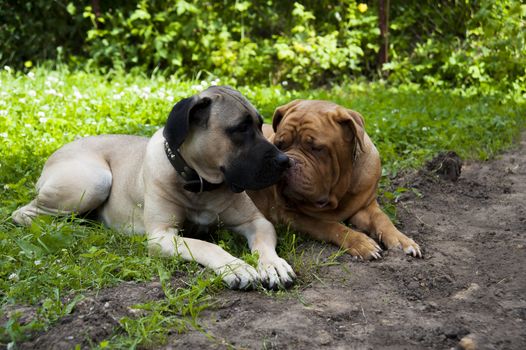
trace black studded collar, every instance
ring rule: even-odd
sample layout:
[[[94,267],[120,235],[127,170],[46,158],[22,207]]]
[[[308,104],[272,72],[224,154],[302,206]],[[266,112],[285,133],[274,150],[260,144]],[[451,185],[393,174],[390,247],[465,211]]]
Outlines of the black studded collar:
[[[212,191],[217,189],[221,187],[224,183],[215,184],[211,183],[204,179],[192,168],[187,164],[178,150],[172,150],[166,140],[164,140],[164,148],[168,159],[172,165],[179,175],[183,178],[185,182],[183,186],[185,190],[196,193],[200,193],[208,191]]]

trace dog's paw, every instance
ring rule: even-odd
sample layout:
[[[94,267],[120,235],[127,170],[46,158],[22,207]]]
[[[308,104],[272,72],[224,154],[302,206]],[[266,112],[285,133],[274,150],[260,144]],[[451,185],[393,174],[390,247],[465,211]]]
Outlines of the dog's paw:
[[[397,248],[402,249],[405,253],[414,257],[422,257],[421,249],[417,243],[412,239],[400,232],[395,233],[397,234],[387,235],[380,235],[379,237],[382,242],[388,249]]]
[[[12,213],[12,220],[17,224],[21,226],[25,226],[27,227],[31,226],[33,219],[34,216],[28,214],[25,209],[27,207],[22,207]]]
[[[382,258],[381,254],[382,250],[380,246],[372,239],[366,235],[360,232],[349,232],[346,239],[342,245],[342,248],[346,249],[346,252],[357,258],[364,260],[380,259]]]
[[[258,273],[255,268],[254,268],[240,259],[237,259],[232,262],[215,269],[215,272],[220,275],[229,288],[234,289],[247,289],[255,286],[259,281],[259,277]]]
[[[422,258],[422,255],[421,250],[418,244],[412,239],[408,237],[405,237],[400,243],[401,247],[406,254],[411,255],[414,257],[417,257]]]
[[[296,276],[291,266],[282,258],[277,257],[272,260],[266,262],[260,260],[258,267],[259,276],[263,286],[269,289],[287,288],[292,285]]]

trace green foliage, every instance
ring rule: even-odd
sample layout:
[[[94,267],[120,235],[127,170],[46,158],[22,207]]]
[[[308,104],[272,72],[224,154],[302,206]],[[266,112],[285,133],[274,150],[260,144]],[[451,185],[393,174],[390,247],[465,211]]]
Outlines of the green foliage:
[[[390,62],[379,68],[377,57],[380,41],[379,20],[377,2],[348,0],[338,2],[305,0],[294,2],[269,0],[261,1],[226,0],[219,2],[176,0],[132,1],[71,3],[40,1],[0,6],[0,17],[5,18],[0,25],[0,67],[5,64],[24,69],[43,59],[57,58],[73,67],[86,66],[103,72],[136,70],[143,73],[175,74],[189,80],[204,74],[229,79],[236,85],[269,83],[273,85],[282,83],[289,88],[304,88],[335,84],[362,77],[382,79],[389,73],[389,82],[396,85],[409,83],[436,89],[453,88],[464,94],[493,94],[499,91],[507,91],[523,99],[526,88],[526,30],[525,26],[526,6],[518,0],[487,0],[475,1],[441,0],[430,3],[416,0],[390,2],[389,49]],[[97,12],[90,4],[101,3]]]
[[[133,11],[119,9],[97,18],[89,7],[84,14],[100,25],[89,31],[87,41],[92,63],[122,69],[140,66],[152,70],[160,70],[167,73],[176,73],[190,77],[200,70],[219,76],[230,76],[237,84],[270,79],[274,83],[284,80],[306,86],[314,82],[327,81],[346,73],[361,72],[366,52],[373,53],[377,48],[375,43],[378,32],[375,15],[363,14],[359,12],[355,1],[346,1],[338,6],[330,6],[331,11],[327,12],[324,3],[310,2],[310,11],[301,3],[284,4],[280,2],[247,2],[229,1],[218,3],[175,1],[148,1],[142,0]],[[318,21],[328,20],[321,30],[317,30],[315,11],[320,14]],[[285,24],[274,27],[261,19],[270,18]],[[292,15],[292,20],[286,20],[282,17],[290,10]]]
[[[337,11],[332,12],[334,25],[324,30],[317,30],[315,12],[306,10],[305,6],[295,2],[292,14],[293,21],[290,36],[275,36],[273,47],[278,63],[278,67],[275,71],[275,81],[290,81],[305,87],[329,81],[346,74],[357,75],[364,73],[366,60],[371,58],[378,49],[377,40],[379,33],[377,26],[377,16],[373,14],[363,14],[359,12],[356,2],[350,1],[338,9],[341,13]]]
[[[404,2],[402,6],[394,8],[395,12],[391,28],[392,32],[391,51],[393,55],[392,61],[383,68],[391,72],[390,80],[397,83],[412,83],[440,89],[453,88],[460,93],[467,94],[481,93],[486,94],[494,94],[500,91],[509,91],[521,97],[526,96],[526,6],[515,0],[486,0],[478,2],[439,1],[436,6],[428,6],[419,1]]]
[[[7,64],[14,67],[23,68],[24,64],[30,65],[34,62],[54,58],[60,58],[67,54],[79,54],[87,31],[90,27],[88,22],[84,21],[82,14],[82,6],[77,6],[73,3],[65,3],[61,1],[49,1],[45,0],[29,1],[11,1],[1,0],[0,5],[0,66],[2,67]]]

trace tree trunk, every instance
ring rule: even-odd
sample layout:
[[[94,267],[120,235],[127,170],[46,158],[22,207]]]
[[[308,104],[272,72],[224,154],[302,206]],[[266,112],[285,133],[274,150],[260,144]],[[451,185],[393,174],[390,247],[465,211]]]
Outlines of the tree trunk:
[[[101,15],[100,4],[99,0],[92,0],[92,10],[95,15],[96,18],[95,23],[96,28],[99,28],[99,21],[97,20]]]
[[[389,0],[379,0],[379,16],[380,38],[381,42],[378,57],[378,65],[381,70],[384,64],[388,62],[388,40],[389,32],[388,34],[389,11]],[[383,71],[383,75],[386,76],[388,75],[388,71]]]

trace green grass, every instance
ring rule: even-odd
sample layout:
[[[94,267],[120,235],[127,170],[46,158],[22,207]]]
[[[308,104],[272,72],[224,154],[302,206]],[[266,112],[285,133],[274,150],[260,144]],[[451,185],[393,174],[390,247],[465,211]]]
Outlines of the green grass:
[[[64,296],[80,295],[124,281],[148,281],[160,278],[166,296],[164,300],[137,306],[148,310],[147,316],[123,319],[121,329],[99,346],[125,347],[162,341],[169,329],[183,331],[189,327],[198,327],[198,313],[213,301],[213,294],[223,288],[220,279],[195,264],[147,256],[145,237],[125,235],[77,218],[41,218],[29,229],[17,227],[11,223],[10,215],[13,210],[30,200],[34,194],[33,186],[47,157],[60,146],[81,136],[109,133],[123,133],[149,136],[162,125],[174,103],[209,86],[210,82],[183,81],[137,76],[104,76],[82,72],[54,71],[35,69],[29,74],[14,73],[4,70],[0,72],[0,260],[0,301],[2,305],[15,304],[38,305],[38,316],[31,324],[21,325],[14,316],[0,328],[0,345],[20,341],[36,330],[44,329],[72,311],[76,300],[64,304]],[[526,106],[502,96],[468,98],[445,93],[390,88],[376,84],[361,84],[336,87],[329,90],[287,91],[280,87],[238,87],[269,121],[275,107],[297,98],[328,99],[360,112],[365,116],[367,130],[381,153],[384,164],[384,176],[393,175],[402,169],[418,167],[440,150],[455,150],[464,158],[484,160],[513,145],[526,120]],[[298,238],[294,233],[280,228],[278,250],[301,275],[300,285],[316,279],[316,268],[333,262],[337,254],[328,260],[297,250]],[[250,262],[254,257],[250,255],[243,240],[224,231],[216,240],[219,244]],[[187,287],[174,290],[168,282],[172,274],[179,270],[187,271],[190,281]],[[295,292],[278,293],[293,296]]]

